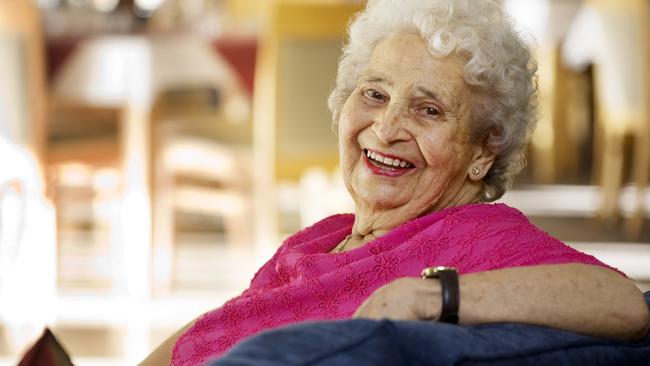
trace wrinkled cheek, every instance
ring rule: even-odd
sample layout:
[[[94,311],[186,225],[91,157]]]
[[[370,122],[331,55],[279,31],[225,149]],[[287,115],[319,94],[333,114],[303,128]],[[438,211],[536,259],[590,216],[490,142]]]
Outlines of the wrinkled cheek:
[[[341,170],[345,184],[349,187],[353,180],[357,179],[359,174],[359,164],[360,154],[356,145],[349,140],[343,140],[343,138],[340,142],[339,153]]]
[[[457,153],[453,152],[446,154],[441,154],[439,153],[435,156],[430,158],[428,164],[430,169],[440,178],[444,177],[448,175],[453,175],[460,165],[459,161],[460,157]]]
[[[341,169],[344,175],[345,178],[346,176],[351,178],[355,173],[354,172],[356,164],[355,159],[350,156],[347,154],[342,154],[341,157]]]
[[[453,161],[455,152],[448,149],[444,149],[434,148],[441,146],[447,142],[436,142],[438,141],[427,144],[431,146],[435,147],[428,151],[424,151],[422,152],[425,157],[426,162],[429,167],[434,168],[439,168],[448,164]]]

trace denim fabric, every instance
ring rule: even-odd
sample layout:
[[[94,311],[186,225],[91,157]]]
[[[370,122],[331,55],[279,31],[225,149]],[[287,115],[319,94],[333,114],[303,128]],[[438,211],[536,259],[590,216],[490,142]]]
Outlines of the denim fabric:
[[[328,322],[303,323],[265,332],[248,339],[232,349],[220,359],[208,364],[212,366],[344,366],[389,365],[393,366],[448,365],[495,365],[504,366],[587,365],[592,366],[629,365],[650,366],[650,334],[641,342],[622,342],[585,336],[555,329],[517,324],[489,324],[473,326],[458,326],[441,323],[356,319],[351,320]],[[650,308],[650,291],[644,295]]]

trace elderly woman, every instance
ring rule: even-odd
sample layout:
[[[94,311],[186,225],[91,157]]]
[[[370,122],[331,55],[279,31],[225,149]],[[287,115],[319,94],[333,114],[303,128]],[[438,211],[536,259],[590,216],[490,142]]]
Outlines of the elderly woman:
[[[576,251],[533,226],[519,211],[502,204],[487,204],[501,197],[524,164],[524,147],[535,125],[535,64],[530,52],[500,7],[490,0],[375,0],[353,20],[329,104],[338,129],[341,163],[345,184],[356,205],[356,214],[331,216],[288,238],[254,277],[248,289],[219,308],[205,314],[166,341],[146,361],[152,364],[197,365],[222,354],[237,342],[263,330],[307,320],[326,320],[356,317],[443,321],[462,324],[505,322],[534,324],[598,336],[632,340],[642,337],[649,325],[648,309],[633,282],[592,257]],[[424,272],[435,280],[418,278],[425,267],[446,266]]]

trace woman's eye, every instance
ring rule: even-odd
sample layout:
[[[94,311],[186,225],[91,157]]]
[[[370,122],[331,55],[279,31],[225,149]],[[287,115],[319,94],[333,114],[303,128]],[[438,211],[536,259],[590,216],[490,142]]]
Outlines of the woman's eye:
[[[437,116],[439,113],[437,109],[430,107],[429,107],[425,109],[425,113],[429,116]]]
[[[420,108],[419,112],[422,116],[427,117],[436,117],[440,115],[442,113],[437,108],[429,106],[425,106],[421,108]]]
[[[377,91],[372,89],[367,89],[364,94],[369,98],[375,100],[382,101],[385,99],[384,95]]]

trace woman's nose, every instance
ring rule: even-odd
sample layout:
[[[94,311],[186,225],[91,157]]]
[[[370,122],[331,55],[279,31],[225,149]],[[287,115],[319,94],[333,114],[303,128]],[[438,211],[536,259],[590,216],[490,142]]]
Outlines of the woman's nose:
[[[371,127],[380,141],[386,144],[396,143],[395,142],[408,140],[410,135],[408,133],[404,128],[404,122],[407,117],[399,106],[391,107],[389,106],[382,115],[378,116]]]

